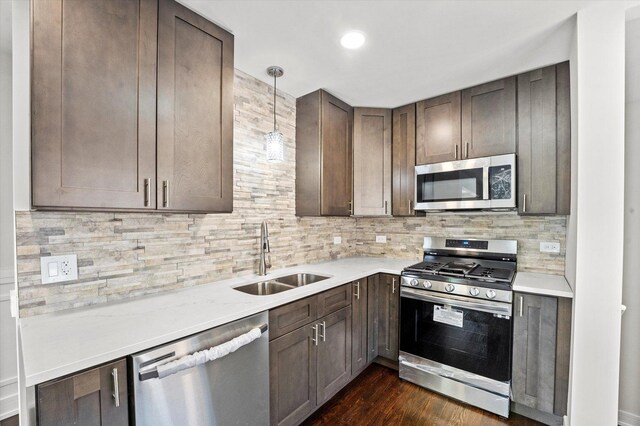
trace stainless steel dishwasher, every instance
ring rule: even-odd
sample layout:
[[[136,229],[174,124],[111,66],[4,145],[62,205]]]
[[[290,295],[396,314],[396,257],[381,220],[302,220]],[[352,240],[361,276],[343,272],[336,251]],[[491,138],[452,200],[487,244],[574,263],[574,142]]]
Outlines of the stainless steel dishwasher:
[[[263,312],[142,353],[131,355],[135,421],[135,425],[215,425],[219,426],[236,425],[268,425],[269,419],[268,314]],[[231,344],[235,350],[227,354]],[[219,358],[210,360],[214,355]]]

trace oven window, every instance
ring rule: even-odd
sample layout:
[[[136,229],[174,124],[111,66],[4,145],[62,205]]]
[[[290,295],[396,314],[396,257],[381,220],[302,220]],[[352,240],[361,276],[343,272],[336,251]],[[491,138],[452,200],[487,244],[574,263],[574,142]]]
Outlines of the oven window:
[[[483,168],[472,169],[434,173],[417,175],[417,192],[418,202],[464,201],[465,200],[481,200],[483,196]]]
[[[511,320],[497,317],[493,314],[453,306],[450,308],[462,313],[462,327],[433,320],[436,306],[441,307],[445,305],[422,301],[402,297],[401,302],[401,326],[400,349],[411,354],[499,381],[508,381],[511,377]]]

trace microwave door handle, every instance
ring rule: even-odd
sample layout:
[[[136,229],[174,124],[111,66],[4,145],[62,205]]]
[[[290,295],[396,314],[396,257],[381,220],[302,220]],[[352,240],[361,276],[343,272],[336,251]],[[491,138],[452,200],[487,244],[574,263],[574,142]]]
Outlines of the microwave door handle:
[[[484,167],[483,168],[483,200],[489,200],[489,188],[490,184],[489,179],[489,167],[491,166],[486,166]]]

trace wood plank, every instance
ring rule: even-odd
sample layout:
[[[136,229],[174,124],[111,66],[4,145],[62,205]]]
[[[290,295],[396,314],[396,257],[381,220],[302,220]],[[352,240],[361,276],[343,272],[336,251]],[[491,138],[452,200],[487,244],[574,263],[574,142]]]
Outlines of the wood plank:
[[[564,298],[558,298],[557,332],[556,341],[555,389],[554,392],[554,413],[559,416],[567,415],[568,399],[568,392],[571,340],[572,299]]]
[[[509,420],[435,393],[398,378],[397,372],[373,363],[361,374],[303,423],[304,426],[326,426],[415,425],[452,425],[477,426],[503,426],[507,425],[530,426],[540,426],[538,422],[516,414],[511,414]]]
[[[290,332],[315,320],[318,318],[318,301],[317,296],[311,296],[276,308],[269,311],[269,338],[271,340]]]
[[[556,174],[557,178],[556,185],[556,214],[561,214],[566,215],[570,213],[571,191],[571,111],[570,88],[570,69],[568,61],[556,65],[556,87],[557,117],[556,158],[557,169]]]
[[[352,292],[352,283],[346,284],[321,293],[317,295],[318,301],[317,317],[320,318],[347,306],[351,304]]]
[[[321,115],[321,91],[319,90],[300,97],[296,101],[296,216],[319,216],[321,212],[321,154],[321,133],[320,129]]]

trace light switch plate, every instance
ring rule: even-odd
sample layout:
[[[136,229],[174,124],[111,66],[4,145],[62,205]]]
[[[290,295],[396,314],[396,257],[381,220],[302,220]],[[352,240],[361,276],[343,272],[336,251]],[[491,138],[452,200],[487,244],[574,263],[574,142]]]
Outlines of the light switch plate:
[[[386,243],[387,241],[387,239],[385,235],[376,235],[376,243]]]
[[[334,245],[340,244],[342,243],[342,239],[341,236],[334,236],[334,237],[333,241]]]
[[[540,242],[540,252],[549,253],[559,253],[560,251],[560,243],[556,242]]]
[[[42,284],[55,283],[60,282],[73,281],[78,279],[77,256],[73,253],[72,255],[54,256],[49,256],[41,257],[41,280]]]

